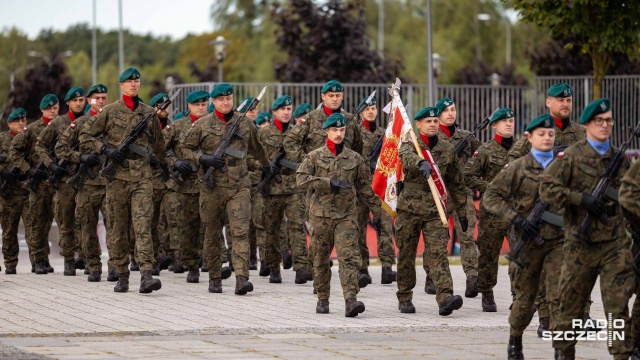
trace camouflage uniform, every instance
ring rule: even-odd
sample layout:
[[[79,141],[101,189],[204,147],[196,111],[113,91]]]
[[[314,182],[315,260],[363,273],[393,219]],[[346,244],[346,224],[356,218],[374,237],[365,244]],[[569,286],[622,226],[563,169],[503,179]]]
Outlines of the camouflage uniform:
[[[499,217],[488,212],[481,200],[480,209],[480,219],[477,244],[479,249],[478,268],[478,292],[485,294],[493,294],[493,289],[497,283],[498,261],[502,244],[510,224]],[[464,170],[464,178],[466,186],[475,191],[484,193],[488,185],[505,165],[508,150],[495,139],[493,139],[479,147],[466,164]]]
[[[256,169],[257,170],[250,171],[251,185],[251,207],[252,211],[251,216],[251,224],[249,229],[250,251],[250,258],[252,259],[256,258],[256,251],[258,251],[261,260],[266,259],[265,249],[267,236],[264,223],[265,206],[264,203],[264,196],[257,191],[257,185],[261,182],[262,172]]]
[[[24,225],[31,229],[31,236],[26,238],[29,249],[30,258],[32,262],[42,261],[46,261],[50,253],[48,238],[54,216],[54,204],[53,199],[55,192],[55,188],[47,184],[46,181],[41,181],[34,190],[30,188],[29,195],[29,207],[31,214],[30,221]],[[38,120],[30,124],[24,132],[17,135],[13,138],[9,154],[9,158],[12,164],[18,168],[24,174],[28,173],[29,169],[38,165],[41,161],[35,150],[38,135],[46,126],[42,117]],[[25,151],[29,151],[29,161],[25,161],[23,155]]]
[[[232,260],[236,276],[243,276],[249,279],[249,252],[248,225],[251,220],[250,180],[246,160],[224,156],[227,173],[215,168],[212,178],[213,188],[209,188],[206,184],[201,184],[199,201],[200,217],[204,225],[204,255],[210,279],[221,279],[221,251],[219,238],[222,231],[225,215],[229,218],[230,232],[233,238]],[[214,114],[206,115],[194,123],[181,140],[177,148],[177,157],[198,165],[201,154],[213,154],[218,147],[228,126],[238,120],[240,116],[237,112],[226,122],[221,120]],[[264,166],[268,166],[269,162],[262,146],[258,140],[256,127],[245,118],[240,125],[237,134],[231,142],[229,147],[253,157]],[[205,167],[200,167],[200,177],[206,172]]]
[[[319,300],[329,300],[331,273],[328,260],[335,244],[339,263],[339,275],[345,301],[356,296],[359,291],[358,280],[358,271],[361,261],[358,242],[357,204],[356,193],[368,204],[374,218],[380,218],[380,201],[371,188],[369,167],[359,154],[345,146],[340,154],[334,155],[325,145],[307,154],[297,172],[296,181],[301,188],[314,190],[310,203],[309,216],[311,242],[315,248],[314,261],[314,285]],[[353,186],[350,190],[340,188],[337,194],[332,193],[329,180],[334,177]]]
[[[25,237],[28,241],[27,242],[31,241],[31,228],[26,225],[30,222],[29,199],[29,191],[17,185],[7,184],[6,197],[0,196],[0,225],[2,228],[2,249],[5,267],[17,267],[19,252],[18,229],[21,216],[25,227]],[[4,154],[8,154],[14,136],[10,129],[0,134],[0,153]],[[12,163],[8,160],[4,163],[0,163],[0,170],[5,168],[8,170],[12,168]],[[19,175],[18,179],[22,181],[26,180],[26,174],[24,175]]]
[[[135,233],[136,259],[141,271],[151,271],[155,261],[151,230],[151,224],[153,213],[153,197],[152,170],[148,156],[144,157],[131,152],[127,155],[128,169],[116,164],[112,180],[106,184],[107,213],[112,225],[112,239],[111,256],[119,274],[128,274],[130,228]],[[118,146],[138,123],[154,112],[153,108],[140,102],[132,112],[121,99],[104,107],[100,113],[90,119],[81,130],[79,137],[80,147],[94,150],[99,153],[104,145]],[[138,137],[134,143],[153,154],[160,163],[165,163],[164,143],[158,119],[155,115],[146,125],[151,137],[144,135]]]
[[[565,150],[564,154],[551,163],[543,173],[540,188],[540,199],[554,207],[564,207],[565,241],[563,248],[563,262],[559,287],[560,301],[560,316],[555,330],[570,332],[572,319],[581,318],[584,311],[584,305],[599,275],[603,303],[605,313],[611,313],[612,319],[624,319],[625,333],[630,333],[628,302],[633,292],[635,277],[632,267],[632,257],[625,231],[624,220],[620,206],[608,198],[604,200],[609,220],[607,225],[595,219],[591,221],[589,233],[592,243],[586,244],[572,234],[588,214],[581,203],[584,192],[590,194],[602,175],[615,150],[612,146],[603,156],[597,153],[586,140],[581,140]],[[628,358],[632,353],[631,340],[628,336],[624,341],[614,339],[609,351],[614,356]],[[553,341],[554,348],[559,349],[566,355],[574,355],[576,341]],[[611,187],[618,188],[623,175],[630,166],[626,158],[614,178]]]
[[[422,159],[416,152],[415,146],[410,142],[402,142],[399,153],[405,175],[403,189],[398,197],[397,210],[398,214],[395,224],[397,245],[399,250],[397,283],[398,287],[397,296],[399,302],[411,301],[416,281],[415,258],[421,231],[423,236],[425,248],[423,259],[429,266],[436,291],[436,300],[439,306],[443,306],[443,301],[453,294],[453,285],[446,248],[449,238],[448,229],[443,227],[427,181],[418,169]],[[455,209],[459,216],[464,216],[466,207],[466,198],[467,194],[460,171],[461,165],[452,145],[436,136],[429,138],[431,145],[427,145],[418,135],[418,143],[422,149],[430,151],[436,163],[447,189],[447,210],[449,214]]]
[[[544,244],[537,247],[532,239],[526,241],[524,249],[524,268],[520,269],[514,266],[515,270],[513,280],[516,296],[511,311],[509,322],[511,326],[511,336],[521,336],[531,320],[535,311],[534,302],[537,296],[538,288],[545,284],[548,291],[546,296],[551,306],[551,329],[555,328],[555,322],[558,317],[558,275],[561,269],[562,257],[563,229],[557,226],[542,222],[538,227],[539,234],[544,240]],[[541,175],[544,169],[531,153],[523,157],[505,165],[505,169],[498,174],[488,186],[483,198],[483,206],[492,214],[499,217],[503,222],[510,222],[517,214],[526,219],[538,200],[538,189]],[[562,214],[563,209],[554,209],[553,213]],[[518,240],[522,235],[517,230]]]

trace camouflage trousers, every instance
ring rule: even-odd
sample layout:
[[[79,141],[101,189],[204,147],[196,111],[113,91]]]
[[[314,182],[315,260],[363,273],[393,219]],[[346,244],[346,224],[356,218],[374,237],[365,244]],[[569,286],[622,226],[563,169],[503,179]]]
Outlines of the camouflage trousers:
[[[251,211],[252,213],[248,236],[250,244],[250,259],[257,259],[259,243],[266,244],[266,232],[263,219],[264,213],[264,196],[258,192],[256,186],[252,185],[250,193],[251,197]],[[263,253],[262,256],[266,256]],[[261,257],[263,260],[265,257]]]
[[[634,348],[640,348],[640,295],[640,276],[636,274],[635,283],[635,291],[636,297],[634,301],[631,313],[632,324],[631,325],[631,336],[633,341],[632,344]]]
[[[559,275],[562,262],[562,238],[552,240],[546,240],[542,246],[536,246],[533,241],[526,241],[524,248],[524,268],[520,269],[514,265],[513,282],[516,296],[512,306],[509,321],[511,327],[510,336],[521,336],[526,328],[530,323],[535,311],[534,305],[540,288],[544,285],[550,290],[545,294],[550,303],[557,304]],[[558,307],[552,307],[551,329],[555,328],[555,323],[559,313]]]
[[[395,262],[395,250],[389,230],[391,229],[391,217],[386,211],[382,210],[381,213],[381,219],[384,224],[380,234],[377,237],[378,255],[383,266],[391,267]],[[367,243],[367,236],[368,224],[370,216],[370,209],[360,199],[357,207],[358,215],[359,232],[358,234],[359,246],[362,262],[360,270],[366,270],[369,265],[370,255]]]
[[[21,217],[24,225],[30,223],[29,198],[28,192],[15,192],[10,194],[8,200],[0,196],[0,225],[2,229],[2,250],[5,267],[10,266],[16,266],[18,262],[19,249],[18,230]],[[31,239],[31,228],[25,225],[25,239]]]
[[[358,271],[361,261],[357,236],[358,236],[357,214],[355,212],[339,219],[326,218],[310,215],[309,224],[310,222],[311,242],[315,250],[313,263],[314,269],[314,286],[319,300],[328,300],[330,296],[330,284],[332,274],[329,263],[331,253],[335,245],[339,266],[339,276],[345,300],[357,296],[359,291],[358,280]]]
[[[76,220],[80,226],[83,253],[88,264],[90,271],[100,271],[102,267],[101,258],[102,252],[97,232],[100,212],[103,214],[103,221],[107,235],[111,232],[106,209],[106,191],[105,186],[97,185],[80,184],[76,197]],[[110,255],[110,243],[107,239],[107,249]],[[110,262],[108,265],[109,271],[115,266]]]
[[[177,222],[176,217],[176,212],[171,212],[168,210],[172,192],[165,188],[163,189],[153,188],[153,214],[151,224],[151,231],[153,246],[153,255],[156,260],[161,257],[167,255],[172,255],[174,250],[178,249],[177,243],[172,250],[172,240],[170,233],[171,222]]]
[[[218,187],[211,189],[205,186],[201,186],[199,202],[200,206],[200,217],[204,225],[204,256],[209,272],[210,279],[221,279],[222,251],[220,237],[226,216],[229,220],[230,233],[233,240],[233,246],[231,256],[236,276],[244,276],[249,277],[249,250],[248,225],[251,220],[251,203],[249,187],[235,188]]]
[[[30,222],[25,226],[29,226],[31,230],[31,237],[26,238],[31,261],[41,260],[45,259],[49,256],[50,252],[48,237],[54,217],[54,201],[55,189],[44,182],[37,186],[36,191],[30,190],[29,199],[29,207],[31,214]]]
[[[629,240],[621,238],[612,241],[598,242],[587,245],[578,240],[566,240],[563,246],[563,259],[559,287],[559,317],[555,331],[572,331],[572,319],[582,319],[585,305],[599,275],[602,300],[604,307],[604,313],[616,320],[624,320],[624,334],[631,334],[631,328],[628,303],[632,295],[636,281],[636,276],[634,272]],[[627,359],[633,351],[631,336],[625,336],[624,341],[614,337],[608,352],[616,358]],[[553,348],[561,349],[564,355],[574,355],[577,341],[565,341],[553,340]]]
[[[135,260],[143,271],[152,270],[155,259],[151,231],[151,224],[153,213],[153,187],[150,179],[141,179],[135,182],[116,179],[106,185],[107,215],[112,221],[112,238],[111,257],[118,273],[128,272],[130,245],[130,238],[135,238]],[[130,235],[133,230],[133,236]]]
[[[397,297],[400,302],[412,300],[413,290],[416,284],[416,255],[421,231],[423,236],[425,250],[423,256],[423,261],[428,263],[430,270],[430,274],[436,289],[436,300],[439,306],[445,299],[453,294],[453,283],[450,271],[446,248],[449,238],[447,229],[442,227],[441,221],[437,218],[427,220],[424,215],[411,213],[399,209],[395,225],[397,246],[399,250],[397,270]]]
[[[501,248],[505,237],[509,228],[510,224],[503,221],[499,218],[489,213],[485,210],[481,208],[478,238],[478,246],[479,250],[478,265],[478,292],[486,294],[493,294],[493,288],[497,285],[498,264]]]
[[[75,216],[76,212],[76,200],[77,190],[75,186],[60,180],[54,198],[55,212],[55,216],[57,223],[60,237],[59,240],[60,254],[66,260],[70,260],[74,258],[76,251],[83,257],[82,250],[80,222],[76,222]]]
[[[307,268],[307,250],[306,237],[303,226],[304,210],[304,201],[302,192],[284,195],[270,195],[264,199],[266,212],[265,211],[266,225],[267,238],[266,245],[266,256],[267,266],[271,269],[279,269],[282,261],[281,244],[281,239],[280,234],[285,215],[287,219],[287,237],[292,251],[293,263],[293,270],[296,271],[301,268]]]
[[[166,232],[171,234],[169,235],[171,245],[167,248],[165,243],[165,250],[171,252],[179,250],[184,267],[188,270],[194,270],[198,269],[200,261],[200,252],[202,247],[200,214],[199,209],[199,193],[185,193],[170,191],[165,197],[168,199],[165,209],[167,215],[169,227]]]
[[[549,302],[547,296],[546,286],[545,282],[541,282],[538,290],[538,294],[535,302],[535,306],[538,312],[539,318],[550,318]],[[592,302],[590,296],[585,305],[585,315],[590,313],[590,306]],[[541,278],[545,278],[546,276],[544,268],[541,275]]]

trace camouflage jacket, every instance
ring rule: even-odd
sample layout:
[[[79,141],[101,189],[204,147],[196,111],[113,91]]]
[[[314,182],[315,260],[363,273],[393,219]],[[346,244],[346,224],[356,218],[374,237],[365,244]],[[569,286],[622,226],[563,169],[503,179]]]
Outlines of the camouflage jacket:
[[[483,196],[483,207],[500,218],[508,224],[517,214],[526,219],[534,207],[539,197],[538,190],[541,176],[544,170],[538,161],[530,153],[523,157],[506,164],[501,172],[489,184]],[[539,233],[545,240],[552,240],[562,238],[564,233],[562,228],[541,221],[539,228]],[[561,216],[565,210],[549,208],[546,210]]]
[[[305,122],[301,121],[293,127],[291,131],[287,133],[283,145],[289,160],[300,163],[303,159],[303,155],[308,153],[325,145],[327,136],[325,130],[321,129],[328,117],[322,107],[308,113],[305,118]],[[358,129],[358,123],[351,120],[347,127],[345,137],[345,145],[361,155],[363,154],[361,133]],[[348,119],[352,115],[341,108],[341,113]]]
[[[397,208],[409,212],[422,215],[428,220],[440,218],[434,202],[435,201],[428,186],[428,180],[419,172],[419,164],[423,159],[418,155],[412,142],[403,142],[399,151],[399,155],[402,162],[405,176],[404,181],[404,188],[399,195]],[[454,208],[459,216],[466,216],[466,205],[467,193],[460,170],[461,165],[452,145],[438,136],[438,142],[430,150],[442,177],[447,190],[447,213],[451,214]],[[423,150],[429,148],[418,135],[418,143]]]
[[[243,120],[236,135],[230,143],[229,148],[243,152],[246,157],[239,160],[225,154],[227,173],[215,168],[212,178],[215,186],[234,188],[248,187],[251,185],[246,158],[252,157],[265,166],[270,165],[264,149],[258,138],[257,129],[249,120]],[[177,157],[198,165],[200,157],[204,154],[213,154],[218,147],[229,124],[238,120],[240,116],[237,112],[228,122],[223,122],[214,114],[206,115],[191,125],[177,146]],[[200,177],[204,175],[207,170],[205,166],[200,166]]]
[[[626,217],[627,217],[632,228],[640,235],[640,160],[636,160],[631,166],[624,176],[620,187],[619,196],[620,205],[624,208]]]
[[[463,173],[466,186],[475,191],[484,193],[488,185],[493,179],[502,169],[507,161],[506,158],[508,150],[498,143],[495,138],[480,146],[475,152],[465,165]]]
[[[9,159],[13,165],[17,167],[23,173],[27,173],[30,168],[34,167],[42,161],[36,153],[36,145],[37,139],[40,133],[46,126],[42,117],[40,119],[27,126],[27,129],[13,138],[9,152]],[[28,158],[29,161],[25,161],[23,155],[26,151],[29,153]]]
[[[460,163],[464,166],[468,160],[478,148],[482,145],[480,141],[474,136],[470,136],[467,145],[460,155],[459,157]],[[441,128],[438,129],[438,132],[441,138],[447,140],[455,149],[456,145],[470,133],[470,131],[462,129],[456,127],[451,137],[447,136]]]
[[[164,180],[163,174],[161,168],[152,168],[152,182],[154,190],[165,190],[168,188],[168,184]],[[173,171],[173,162],[175,162],[175,158],[169,156],[165,152],[166,159],[169,166],[169,171]],[[159,122],[161,129],[162,140],[166,143],[166,139],[167,131],[168,130],[167,126],[162,127],[162,123]],[[174,180],[168,180],[172,182]]]
[[[309,214],[313,216],[335,219],[339,219],[356,212],[357,208],[357,194],[366,203],[375,218],[380,218],[380,200],[373,192],[371,188],[369,167],[359,154],[345,146],[343,150],[339,155],[335,156],[325,145],[309,153],[299,167],[296,176],[297,185],[306,190],[313,190],[310,202]],[[337,194],[332,193],[330,185],[331,178],[336,178],[351,185],[352,189],[344,189],[340,188]]]
[[[90,118],[80,132],[79,139],[81,148],[90,148],[100,153],[103,145],[118,147],[138,123],[156,111],[146,104],[140,103],[134,111],[130,110],[122,99],[106,106],[95,116]],[[130,152],[128,159],[128,168],[116,165],[113,177],[120,180],[134,182],[141,179],[152,179],[153,173],[150,163],[149,156],[142,156]],[[144,134],[138,137],[134,143],[155,156],[160,163],[166,163],[164,142],[158,118],[154,115],[148,122],[146,129],[150,133],[150,137]]]
[[[11,131],[12,130],[7,130],[7,131],[0,133],[0,153],[8,155],[11,145],[12,141],[15,137]],[[24,189],[18,186],[13,186],[9,185],[7,189],[7,194],[27,194],[29,193],[28,189]],[[5,169],[10,170],[13,165],[9,158],[7,156],[7,160],[0,162],[0,170]],[[28,176],[24,173],[18,176],[19,180],[26,180]]]
[[[373,132],[366,128],[361,121],[359,128],[361,135],[363,144],[362,153],[361,153],[363,157],[366,161],[373,147],[379,139],[385,135],[386,129],[382,127],[377,127]]]
[[[90,112],[78,118],[65,129],[60,136],[56,145],[55,150],[56,155],[61,159],[65,159],[74,163],[80,163],[80,154],[88,154],[95,150],[92,146],[88,146],[75,148],[79,141],[78,139],[80,132],[92,116]],[[85,184],[97,186],[106,186],[106,179],[99,175],[101,165],[97,165],[91,168],[96,177],[92,180],[86,173],[82,175],[81,181]],[[104,155],[100,156],[104,159]]]
[[[588,212],[581,206],[581,200],[584,193],[592,193],[605,170],[607,164],[616,150],[612,147],[602,156],[595,151],[585,139],[569,147],[562,153],[545,169],[540,186],[540,197],[543,201],[553,207],[565,208],[564,218],[565,230],[565,239],[576,239],[572,232],[581,224]],[[620,205],[606,197],[604,201],[609,215],[608,225],[596,219],[591,221],[589,234],[592,242],[599,242],[619,239],[626,236],[624,222]],[[614,189],[620,187],[622,177],[629,167],[629,159],[625,158],[618,172],[614,177],[611,185]]]
[[[258,133],[260,141],[264,147],[268,158],[272,161],[281,148],[286,135],[292,131],[293,126],[289,126],[285,132],[281,133],[279,129],[271,122],[269,125],[263,128],[259,129]],[[292,170],[281,166],[281,174],[282,182],[278,183],[272,178],[267,187],[268,193],[272,195],[291,194],[300,192],[301,190],[296,183],[296,170]],[[287,158],[286,153],[284,158]]]
[[[59,116],[52,120],[50,122],[39,134],[36,144],[36,153],[44,165],[48,167],[52,161],[57,159],[57,155],[55,152],[55,148],[58,140],[62,134],[75,120],[72,122],[68,113],[63,115]],[[65,180],[70,177],[66,175],[62,175],[59,180]],[[53,152],[54,158],[49,152]]]
[[[563,130],[561,128],[555,127],[555,137],[554,146],[568,146],[586,138],[586,131],[584,127],[571,121],[569,126]],[[527,137],[523,136],[511,148],[508,153],[508,162],[512,161],[529,153],[531,149],[531,145]]]
[[[177,159],[181,159],[177,156],[178,150],[178,146],[181,140],[194,123],[189,115],[184,118],[171,122],[163,132],[167,151],[172,151],[174,155],[168,159],[170,170],[174,170],[174,166]],[[198,178],[199,179],[197,171],[187,177],[183,177],[184,182],[180,184],[171,179],[167,182],[167,186],[172,190],[180,193],[199,194]],[[192,164],[199,168],[200,164],[197,162],[192,162]],[[177,174],[175,170],[173,174]]]

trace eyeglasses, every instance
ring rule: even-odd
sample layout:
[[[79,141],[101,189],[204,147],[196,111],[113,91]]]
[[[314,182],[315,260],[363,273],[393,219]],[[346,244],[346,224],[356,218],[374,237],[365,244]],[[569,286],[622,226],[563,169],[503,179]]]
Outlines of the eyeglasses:
[[[613,118],[594,118],[593,120],[595,124],[601,126],[605,122],[610,125],[613,126],[615,121]]]

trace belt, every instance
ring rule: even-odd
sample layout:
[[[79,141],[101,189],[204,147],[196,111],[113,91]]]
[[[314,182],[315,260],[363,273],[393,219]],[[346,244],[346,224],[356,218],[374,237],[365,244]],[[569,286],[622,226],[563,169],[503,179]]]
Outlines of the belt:
[[[414,189],[426,191],[430,191],[430,188],[428,184],[412,183],[404,181],[404,189]]]
[[[286,168],[282,168],[281,170],[281,174],[284,175],[293,175],[297,172],[296,171]]]
[[[246,163],[245,159],[227,158],[225,161],[226,166],[230,166],[233,167],[242,165],[246,165]]]

